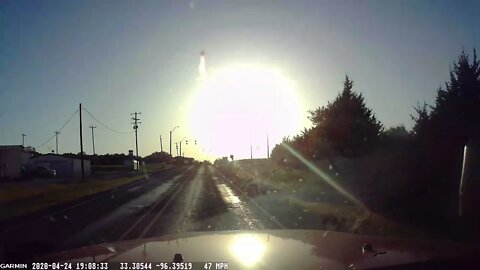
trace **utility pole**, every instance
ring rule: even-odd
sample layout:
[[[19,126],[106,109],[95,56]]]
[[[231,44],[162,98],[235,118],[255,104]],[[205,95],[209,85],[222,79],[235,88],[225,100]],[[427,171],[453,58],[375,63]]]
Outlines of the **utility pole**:
[[[183,139],[179,142],[180,148],[179,149],[180,155],[181,157],[183,153],[182,150],[182,142],[187,139],[186,138],[185,136],[184,138],[181,138]],[[188,144],[188,141],[187,142]]]
[[[170,131],[169,135],[170,135],[169,149],[169,153],[172,157],[172,134],[175,130],[175,129],[179,127],[180,126],[176,126]]]
[[[82,181],[85,181],[84,166],[83,152],[83,148],[82,123],[82,105],[80,102],[79,107],[79,123],[80,129],[79,127],[80,137],[80,151],[81,167],[81,171]]]
[[[250,146],[251,159],[253,159],[253,152],[252,143]]]
[[[94,128],[95,128],[97,127],[92,125],[88,127],[91,128],[92,135],[92,139],[93,155],[94,155],[96,154],[95,149],[94,134]]]
[[[162,137],[160,134],[160,149],[162,153],[163,151],[163,146]]]
[[[267,131],[267,158],[270,158],[269,141],[269,135]]]
[[[136,150],[136,154],[137,160],[139,156],[138,155],[138,124],[140,124],[138,116],[142,112],[135,112],[130,115],[134,115],[134,118],[131,119],[135,121],[132,124],[134,125],[133,128],[135,131],[135,136]]]
[[[25,134],[21,134],[22,136],[22,146],[24,146],[25,138],[27,135]]]
[[[173,130],[172,129],[169,133],[169,153],[171,157],[172,155],[172,134]]]
[[[58,154],[58,136],[60,132],[59,131],[55,131],[56,143],[56,154]]]

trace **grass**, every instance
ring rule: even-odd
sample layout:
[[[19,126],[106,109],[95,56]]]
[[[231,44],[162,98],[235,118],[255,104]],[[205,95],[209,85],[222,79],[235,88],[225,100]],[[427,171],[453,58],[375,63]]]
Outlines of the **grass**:
[[[11,186],[0,189],[0,203],[4,203],[8,202],[22,199],[34,196],[41,194],[46,190],[49,188],[45,187],[30,187],[23,185],[13,185],[15,186]]]
[[[404,238],[433,238],[433,236],[419,230],[415,228],[394,222],[376,213],[355,205],[344,205],[321,202],[312,202],[282,194],[255,197],[254,201],[270,214],[276,220],[285,227],[289,229],[298,229],[321,230],[345,232],[359,234],[388,236],[392,236]]]
[[[51,184],[33,191],[19,191],[18,188],[10,189],[2,191],[2,193],[8,193],[18,192],[17,196],[9,196],[11,200],[6,203],[2,202],[0,206],[0,220],[6,220],[21,215],[34,212],[45,208],[75,200],[90,195],[105,191],[143,179],[144,175],[137,175],[102,181],[76,182],[68,184]],[[26,196],[30,194],[30,198]]]
[[[257,203],[271,214],[287,228],[310,229],[318,229],[338,231],[344,231],[361,234],[390,235],[419,238],[428,237],[425,233],[406,225],[394,222],[387,218],[364,207],[345,200],[345,198],[312,172],[306,169],[297,169],[278,166],[269,160],[251,162],[238,162],[235,166],[234,173],[239,184],[253,181],[274,188],[276,193],[269,193],[264,196],[259,196],[254,199]],[[339,180],[334,171],[330,170],[328,164],[317,164],[317,166],[332,177],[332,179]]]
[[[101,181],[92,181],[82,182],[78,180],[67,182],[69,183],[55,183],[39,185],[31,185],[28,183],[24,183],[12,184],[11,186],[0,189],[0,203],[4,204],[36,197],[45,197],[60,192],[68,192],[71,190],[80,189],[80,193],[84,189],[91,189],[92,193],[99,189],[102,191],[106,188],[112,188],[143,178],[143,175],[136,175]]]
[[[152,165],[147,165],[143,174],[127,175],[127,176],[104,180],[82,182],[77,180],[66,183],[55,183],[40,185],[30,185],[27,183],[16,183],[4,188],[0,189],[0,220],[6,220],[21,215],[34,212],[45,208],[79,199],[83,197],[110,190],[148,177],[148,174],[165,169],[167,167]]]
[[[353,205],[334,205],[326,203],[312,202],[297,199],[293,199],[289,203],[297,206],[302,209],[306,215],[312,215],[326,222],[328,224],[321,224],[324,226],[328,225],[333,226],[340,230],[345,231],[362,234],[389,235],[393,235],[403,237],[422,237],[423,235],[417,230],[413,228],[393,222],[385,218],[378,214],[372,212],[359,206]]]

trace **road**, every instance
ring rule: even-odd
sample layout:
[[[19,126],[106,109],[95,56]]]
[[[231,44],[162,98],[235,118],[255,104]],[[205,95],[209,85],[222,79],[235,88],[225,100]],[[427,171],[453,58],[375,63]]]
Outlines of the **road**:
[[[267,214],[258,209],[218,171],[210,165],[203,164],[173,168],[151,175],[146,179],[63,207],[58,208],[53,212],[40,216],[33,216],[11,225],[0,233],[2,245],[3,261],[14,261],[33,260],[36,255],[67,250],[78,247],[94,244],[158,236],[168,234],[195,231],[228,230],[249,230],[278,228],[269,219]]]

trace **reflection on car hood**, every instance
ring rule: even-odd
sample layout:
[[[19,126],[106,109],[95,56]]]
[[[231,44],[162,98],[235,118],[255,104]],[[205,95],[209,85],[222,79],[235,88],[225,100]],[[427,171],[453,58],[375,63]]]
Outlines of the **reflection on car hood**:
[[[55,261],[69,261],[152,262],[172,261],[175,253],[181,253],[185,262],[228,262],[231,269],[266,269],[340,269],[351,268],[360,269],[382,267],[386,266],[471,256],[479,253],[480,249],[479,245],[457,243],[445,241],[432,241],[349,234],[340,232],[301,230],[272,230],[270,231],[237,231],[215,232],[196,232],[181,234],[167,235],[161,237],[97,245],[51,255],[43,259]],[[363,252],[362,248],[365,243],[369,243],[375,252]],[[382,253],[375,256],[376,252]]]

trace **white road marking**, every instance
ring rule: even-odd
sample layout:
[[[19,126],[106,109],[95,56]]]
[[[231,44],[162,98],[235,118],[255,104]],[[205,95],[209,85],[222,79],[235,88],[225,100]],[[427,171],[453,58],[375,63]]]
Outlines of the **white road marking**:
[[[165,192],[179,179],[184,175],[180,173],[173,178],[161,184],[147,193],[144,194],[120,206],[110,214],[90,224],[70,238],[66,242],[66,244],[74,243],[81,240],[86,239],[91,235],[100,230],[112,225],[117,221],[123,219],[121,218],[128,215],[132,215],[139,211],[146,206],[153,204],[156,200],[160,199]]]

